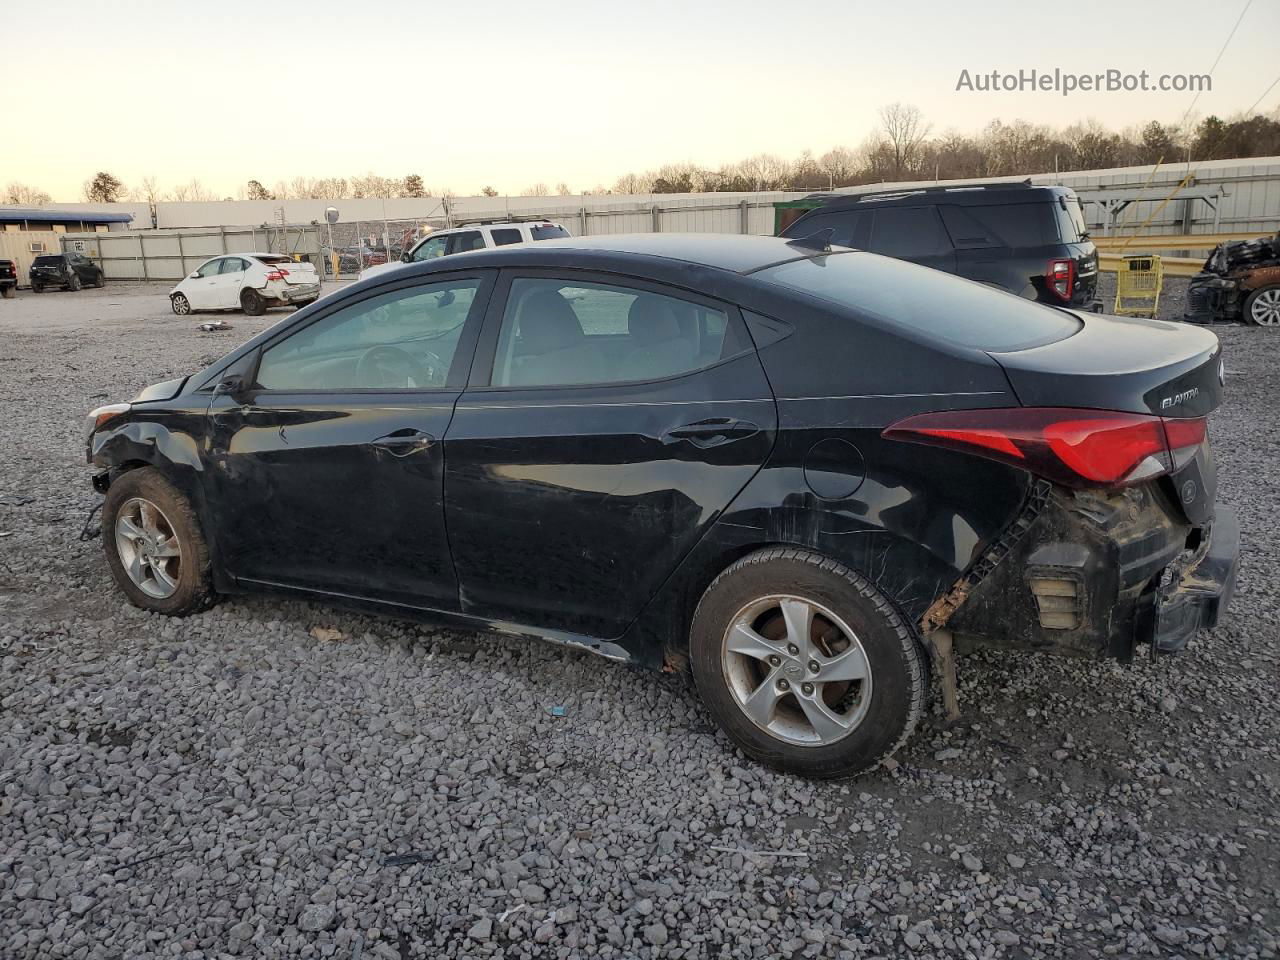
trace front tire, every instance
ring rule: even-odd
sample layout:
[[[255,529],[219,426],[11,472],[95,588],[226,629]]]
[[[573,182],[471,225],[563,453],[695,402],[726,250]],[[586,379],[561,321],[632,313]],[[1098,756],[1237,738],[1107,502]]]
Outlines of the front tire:
[[[1243,309],[1243,316],[1246,322],[1262,326],[1280,326],[1280,285],[1271,285],[1259,288],[1251,292],[1244,302]]]
[[[217,600],[211,583],[209,554],[199,521],[190,501],[155,468],[145,467],[125,472],[109,486],[102,514],[102,541],[113,579],[136,607],[171,616],[184,616],[208,608]]]
[[[772,767],[811,778],[848,777],[875,767],[907,741],[923,713],[928,687],[926,659],[914,629],[882,594],[864,578],[839,563],[807,550],[780,547],[761,550],[734,563],[711,584],[699,603],[690,631],[691,666],[701,696],[718,724],[747,755]]]
[[[34,283],[31,285],[31,289],[34,294],[38,294],[43,292],[43,287]]]
[[[188,298],[179,292],[171,297],[171,309],[175,315],[184,316],[189,315],[192,311]]]
[[[82,284],[78,274],[72,273],[68,281],[67,290],[73,292],[79,292],[82,288]]]
[[[266,309],[266,301],[257,291],[250,288],[242,291],[240,298],[242,310],[247,316],[260,316],[264,314]]]
[[[100,271],[96,276],[94,285],[96,289],[105,287],[105,274]]]

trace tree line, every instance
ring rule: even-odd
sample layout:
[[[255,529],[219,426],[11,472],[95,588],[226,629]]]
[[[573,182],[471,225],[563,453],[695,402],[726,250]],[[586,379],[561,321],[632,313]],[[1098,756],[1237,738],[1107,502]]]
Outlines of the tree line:
[[[1116,132],[1091,119],[1060,128],[1021,120],[991,122],[976,135],[949,131],[932,136],[932,126],[915,106],[895,103],[880,110],[878,127],[857,148],[839,146],[817,156],[808,149],[792,160],[767,152],[713,169],[692,163],[667,164],[655,170],[626,173],[609,185],[573,191],[567,183],[534,183],[516,192],[520,196],[729,192],[826,189],[892,181],[949,180],[1153,164],[1280,155],[1280,113],[1224,120],[1214,115],[1192,124],[1165,124],[1155,120]],[[197,179],[163,190],[155,176],[146,176],[131,188],[109,172],[99,171],[83,184],[82,197],[86,202],[252,200],[455,197],[451,188],[429,189],[419,173],[394,178],[371,173],[349,177],[297,177],[268,186],[258,179],[249,180],[232,196],[220,196]],[[51,201],[47,191],[11,181],[0,196],[3,203],[36,207]],[[487,184],[479,191],[483,196],[498,197],[499,189]]]

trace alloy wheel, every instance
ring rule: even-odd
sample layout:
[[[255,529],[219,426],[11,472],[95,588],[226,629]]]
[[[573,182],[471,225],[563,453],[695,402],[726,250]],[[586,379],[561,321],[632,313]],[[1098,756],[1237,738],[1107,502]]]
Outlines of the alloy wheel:
[[[1254,299],[1250,307],[1250,317],[1253,322],[1260,325],[1280,325],[1280,287],[1260,291]]]
[[[146,499],[138,497],[126,501],[118,512],[115,524],[116,547],[123,567],[132,582],[144,593],[156,599],[167,599],[177,590],[181,574],[182,555],[181,546],[172,524],[156,504]]]
[[[722,660],[725,679],[738,708],[756,725],[781,741],[800,746],[828,746],[851,734],[864,719],[871,700],[872,676],[866,653],[855,632],[831,610],[810,599],[794,596],[767,596],[748,603],[732,620],[723,637]]]

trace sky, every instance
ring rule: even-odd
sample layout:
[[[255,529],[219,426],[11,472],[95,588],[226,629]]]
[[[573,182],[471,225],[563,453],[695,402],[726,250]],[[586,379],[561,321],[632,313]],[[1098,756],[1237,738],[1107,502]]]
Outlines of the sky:
[[[837,145],[857,146],[878,126],[878,109],[894,101],[918,106],[935,132],[977,132],[994,118],[1063,125],[1090,118],[1117,130],[1152,119],[1179,122],[1195,96],[1186,92],[957,91],[960,76],[1031,70],[1094,74],[1110,69],[1151,75],[1207,73],[1247,0],[1161,0],[1160,4],[1075,1],[1070,4],[918,0],[908,3],[651,0],[641,3],[505,0],[462,3],[334,0],[231,6],[175,0],[64,0],[52,30],[45,5],[7,2],[0,79],[8,114],[0,131],[0,188],[13,180],[43,189],[57,201],[80,201],[82,184],[97,170],[108,170],[130,187],[153,175],[165,189],[196,178],[220,196],[234,196],[251,177],[264,183],[306,177],[419,174],[427,186],[469,196],[487,184],[512,195],[536,183],[566,183],[576,191],[612,184],[620,174],[687,160],[713,168],[763,151],[793,158],[806,148],[818,155]],[[1249,107],[1280,71],[1280,0],[1253,0],[1191,116],[1230,115]],[[1272,114],[1280,104],[1280,84],[1256,109]]]

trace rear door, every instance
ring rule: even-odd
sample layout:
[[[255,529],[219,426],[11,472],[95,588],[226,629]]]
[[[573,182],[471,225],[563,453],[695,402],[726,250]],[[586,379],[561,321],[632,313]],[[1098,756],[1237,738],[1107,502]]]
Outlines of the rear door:
[[[232,256],[223,259],[213,285],[214,306],[220,308],[234,308],[240,306],[240,291],[244,284],[249,263],[244,259]]]
[[[468,390],[460,400],[445,443],[447,517],[463,612],[485,618],[608,638],[619,636],[658,587],[762,464],[772,448],[776,430],[776,403],[736,308],[683,290],[604,274],[524,270],[504,271],[489,312]]]
[[[932,206],[881,208],[868,212],[872,215],[869,240],[866,249],[876,253],[905,260],[950,273],[956,272],[956,255],[936,208]]]
[[[447,251],[449,255],[473,250],[484,249],[486,244],[483,234],[477,230],[471,231],[462,231],[449,235]]]

